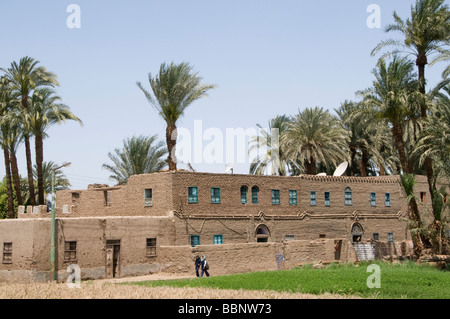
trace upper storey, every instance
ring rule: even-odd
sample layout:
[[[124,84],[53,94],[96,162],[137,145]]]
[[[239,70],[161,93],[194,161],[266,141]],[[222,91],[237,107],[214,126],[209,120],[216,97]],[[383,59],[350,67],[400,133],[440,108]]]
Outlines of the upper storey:
[[[178,171],[137,175],[130,177],[126,186],[91,185],[87,190],[70,190],[58,191],[56,195],[56,214],[60,217],[131,216],[165,216],[171,213],[181,214],[187,216],[199,215],[212,216],[254,216],[262,213],[268,216],[285,216],[305,214],[347,214],[351,213],[366,214],[395,214],[401,211],[406,213],[406,200],[400,185],[398,176],[366,177],[345,177],[301,175],[293,177],[186,172]],[[18,217],[39,217],[26,213]]]

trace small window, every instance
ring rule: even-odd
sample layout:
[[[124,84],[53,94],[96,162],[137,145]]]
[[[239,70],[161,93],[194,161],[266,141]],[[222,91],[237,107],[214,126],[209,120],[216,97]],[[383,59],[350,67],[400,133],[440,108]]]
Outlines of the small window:
[[[153,206],[153,194],[152,189],[145,189],[144,192],[144,206],[146,207]]]
[[[319,238],[326,238],[326,234],[319,234]]]
[[[345,205],[350,206],[352,206],[353,205],[352,200],[352,193],[351,189],[347,187],[345,190],[345,195],[344,193],[345,199]]]
[[[385,206],[387,207],[391,206],[391,204],[390,193],[385,193]]]
[[[12,262],[12,243],[10,242],[4,242],[3,247],[3,263],[6,264],[11,264]]]
[[[199,245],[200,245],[200,235],[190,235],[190,242],[192,247]]]
[[[211,187],[211,203],[218,204],[220,204],[221,201],[220,196],[220,188]]]
[[[312,206],[316,206],[317,204],[316,196],[316,192],[315,191],[311,191],[310,194],[310,205]]]
[[[370,205],[374,207],[376,206],[376,194],[375,192],[371,192],[370,195]]]
[[[279,205],[280,203],[280,190],[272,190],[272,204],[275,205]]]
[[[65,241],[64,252],[64,261],[69,262],[76,262],[77,260],[77,242],[75,241]]]
[[[390,242],[394,242],[394,236],[393,232],[388,232],[387,235],[387,241]]]
[[[220,233],[219,235],[213,235],[213,244],[223,244],[223,237]]]
[[[297,205],[297,190],[289,190],[289,205]]]
[[[104,200],[105,206],[111,206],[112,204],[112,191],[104,191]]]
[[[242,204],[246,204],[247,202],[247,194],[248,188],[246,186],[242,186],[240,190],[241,202]]]
[[[258,197],[259,189],[257,186],[253,186],[252,189],[252,204],[258,204],[258,199],[259,201]]]
[[[372,239],[375,241],[379,241],[379,233],[373,233]]]
[[[324,196],[325,206],[331,206],[330,193],[331,192],[327,191],[325,193],[324,191]]]
[[[198,187],[188,187],[188,203],[198,203]]]
[[[156,256],[157,254],[157,239],[155,238],[147,238],[146,241],[146,256]]]
[[[296,239],[296,236],[294,235],[285,235],[285,241],[292,241]]]
[[[422,203],[426,203],[426,192],[420,192],[420,199]]]

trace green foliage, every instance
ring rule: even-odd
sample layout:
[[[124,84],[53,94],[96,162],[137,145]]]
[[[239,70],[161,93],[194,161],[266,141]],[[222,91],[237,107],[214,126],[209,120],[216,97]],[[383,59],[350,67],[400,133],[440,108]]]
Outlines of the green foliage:
[[[448,272],[437,269],[431,266],[418,264],[411,262],[405,262],[398,264],[377,261],[377,262],[365,262],[358,265],[350,264],[333,264],[323,269],[315,269],[311,266],[306,266],[289,270],[256,272],[204,278],[198,278],[177,280],[149,281],[134,283],[143,286],[201,287],[222,289],[269,290],[317,294],[329,293],[346,295],[350,296],[354,295],[366,298],[382,298],[397,299],[401,298],[426,299],[450,299],[450,277]],[[381,288],[368,288],[367,283],[367,277],[372,274],[366,268],[371,264],[376,264],[380,266],[380,276]]]

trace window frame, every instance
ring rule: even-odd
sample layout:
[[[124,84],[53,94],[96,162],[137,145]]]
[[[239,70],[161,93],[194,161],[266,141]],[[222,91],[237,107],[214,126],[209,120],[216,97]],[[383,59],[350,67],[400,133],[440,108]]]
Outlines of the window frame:
[[[370,195],[370,203],[371,207],[375,207],[377,206],[376,203],[376,192],[371,192]]]
[[[66,240],[64,243],[64,262],[77,262],[77,248],[78,246],[77,241],[71,240]],[[74,256],[72,258],[72,252]]]
[[[317,198],[316,191],[310,191],[310,206],[317,206]]]
[[[146,257],[153,257],[157,256],[157,237],[147,237],[146,240]]]
[[[258,204],[259,202],[259,187],[255,185],[251,188],[252,194],[252,204]]]
[[[188,203],[191,204],[198,203],[198,187],[196,186],[189,186],[188,189]],[[193,191],[194,189],[196,190],[196,194],[190,194],[192,189]]]
[[[279,189],[272,189],[271,191],[271,195],[272,205],[280,205],[281,203],[281,193]]]
[[[144,207],[152,207],[153,205],[153,189],[151,188],[145,188],[144,191]],[[147,192],[150,191],[150,197],[146,196],[148,195]]]
[[[391,197],[389,192],[385,192],[385,207],[391,207]]]
[[[213,245],[218,245],[223,244],[223,235],[221,234],[214,234],[213,237]]]
[[[247,186],[241,186],[240,191],[240,198],[241,204],[247,204],[247,200],[248,188]]]
[[[288,191],[289,199],[289,205],[298,205],[298,194],[297,190],[290,190]]]
[[[3,252],[2,263],[5,264],[12,264],[13,243],[14,242],[3,242]],[[5,258],[6,257],[8,258]]]
[[[353,206],[353,195],[352,191],[350,187],[346,187],[344,191],[344,202],[345,206]]]
[[[190,237],[190,245],[193,247],[200,245],[201,241],[200,240],[200,235],[198,234],[191,234]],[[199,243],[196,243],[197,242]]]
[[[221,192],[220,187],[211,187],[211,203],[214,204],[220,204],[221,202]]]
[[[324,194],[324,204],[326,207],[330,207],[331,205],[331,192],[329,191],[325,191]],[[328,194],[328,198],[327,200],[327,196]]]

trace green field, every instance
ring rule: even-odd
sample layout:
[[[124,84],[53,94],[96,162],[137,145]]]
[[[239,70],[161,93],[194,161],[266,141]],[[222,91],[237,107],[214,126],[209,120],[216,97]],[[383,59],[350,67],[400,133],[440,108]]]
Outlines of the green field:
[[[417,264],[413,262],[406,262],[399,264],[394,264],[386,262],[372,262],[372,263],[348,264],[344,265],[332,264],[325,268],[315,269],[309,265],[289,270],[257,272],[202,278],[138,282],[133,284],[146,286],[203,287],[224,289],[269,290],[316,294],[321,294],[326,292],[347,295],[354,295],[366,298],[384,298],[395,299],[402,298],[423,299],[427,298],[438,299],[450,299],[450,270],[439,270],[434,267],[424,264]],[[368,288],[367,283],[367,278],[375,273],[369,272],[367,267],[372,264],[379,265],[380,288]]]

